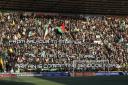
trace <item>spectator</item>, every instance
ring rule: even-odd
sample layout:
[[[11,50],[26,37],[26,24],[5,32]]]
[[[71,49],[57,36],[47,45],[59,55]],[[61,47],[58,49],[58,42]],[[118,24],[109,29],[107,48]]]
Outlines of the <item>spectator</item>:
[[[77,18],[47,15],[38,15],[38,13],[28,13],[22,12],[24,13],[12,12],[1,12],[0,15],[0,30],[1,34],[0,35],[1,39],[0,39],[2,43],[0,49],[0,54],[11,64],[6,64],[7,68],[13,67],[14,69],[16,64],[44,64],[69,64],[71,65],[73,60],[84,60],[86,61],[91,59],[89,57],[85,57],[85,55],[89,55],[94,56],[93,60],[109,60],[110,65],[111,64],[118,64],[123,68],[122,64],[123,65],[127,65],[128,61],[127,57],[128,55],[128,47],[127,49],[128,41],[128,17],[110,16],[84,16],[84,18]],[[12,40],[32,40],[31,42],[40,40],[52,40],[54,41],[49,41],[45,44],[35,44],[20,42],[17,45],[16,42],[10,43],[8,43]],[[59,29],[62,33],[61,35],[57,34],[55,30]],[[65,40],[62,42],[66,44],[63,44],[58,43],[55,41],[59,41],[61,40]],[[63,25],[65,31],[61,31],[62,27],[61,24],[63,23],[64,27]],[[71,41],[70,43],[74,41],[74,43],[69,45],[69,41]],[[15,61],[15,63],[11,62]],[[124,66],[125,68],[126,70],[126,66]],[[116,68],[116,65],[115,67],[112,68]],[[9,71],[8,69],[6,70]]]

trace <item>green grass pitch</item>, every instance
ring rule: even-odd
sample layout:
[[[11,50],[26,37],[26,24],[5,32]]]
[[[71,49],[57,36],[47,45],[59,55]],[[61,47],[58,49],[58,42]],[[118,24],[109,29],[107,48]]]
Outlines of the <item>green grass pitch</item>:
[[[101,77],[81,77],[77,78],[79,77],[72,78],[74,77],[62,78],[49,78],[33,77],[26,77],[12,78],[0,79],[0,85],[128,85],[128,76],[103,76]]]

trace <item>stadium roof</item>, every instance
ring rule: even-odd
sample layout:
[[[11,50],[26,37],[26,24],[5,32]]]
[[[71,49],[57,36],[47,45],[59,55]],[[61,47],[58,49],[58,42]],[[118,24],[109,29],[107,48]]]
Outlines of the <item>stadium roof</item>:
[[[28,11],[39,11],[46,12],[63,13],[68,13],[79,14],[77,13],[82,14],[107,14],[112,15],[110,14],[115,15],[127,15],[128,13],[128,0],[0,0],[0,8],[5,9],[23,10]]]

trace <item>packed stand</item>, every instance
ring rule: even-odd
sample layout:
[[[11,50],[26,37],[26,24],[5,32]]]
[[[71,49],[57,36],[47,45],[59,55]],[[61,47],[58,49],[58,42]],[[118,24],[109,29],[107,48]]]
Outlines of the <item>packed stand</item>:
[[[103,60],[108,60],[108,62],[109,66],[107,68],[107,64],[103,62],[106,66],[101,67],[95,66],[88,66],[87,62],[81,69],[81,66],[75,68],[77,69],[74,70],[93,71],[100,71],[109,70],[111,71],[128,70],[127,65],[128,67],[128,17],[126,16],[120,17],[122,16],[90,16],[74,17],[76,18],[65,16],[59,15],[55,16],[51,15],[45,15],[42,13],[20,12],[0,12],[0,41],[1,39],[0,45],[1,67],[1,71],[3,71],[10,72],[13,68],[14,72],[19,71],[19,72],[30,71],[72,71],[73,69],[73,61],[76,60],[84,60],[85,62],[91,60],[96,60],[94,61]],[[9,42],[13,40],[23,40],[27,41],[28,40],[32,40],[37,41],[42,40],[46,41],[49,40],[53,41],[52,43],[48,42],[49,43],[33,43],[18,43],[10,42],[12,43]],[[64,41],[68,41],[66,42],[60,43],[57,41],[62,41],[60,40]],[[18,65],[27,65],[25,66],[20,66]],[[38,65],[43,66],[39,68]],[[54,64],[58,65],[59,66],[54,66]],[[27,66],[29,65],[35,65],[33,66]],[[69,44],[68,42],[69,40],[70,42]],[[64,66],[60,66],[60,64],[62,65]],[[50,65],[52,66],[47,66]]]

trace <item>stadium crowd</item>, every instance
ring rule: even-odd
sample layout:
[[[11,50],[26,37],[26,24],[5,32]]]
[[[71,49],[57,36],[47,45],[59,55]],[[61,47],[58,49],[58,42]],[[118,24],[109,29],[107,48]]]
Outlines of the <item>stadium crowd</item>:
[[[69,68],[65,66],[58,71],[67,71],[71,69],[72,64],[74,60],[83,60],[87,61],[92,60],[98,61],[96,60],[108,60],[110,65],[114,65],[108,69],[111,70],[127,70],[128,58],[128,17],[126,16],[101,16],[103,15],[98,16],[98,15],[94,16],[82,15],[84,16],[74,18],[66,16],[44,15],[43,13],[21,12],[0,12],[0,48],[1,66],[4,70],[9,71],[13,68],[13,70],[20,69],[21,72],[21,68],[16,67],[17,64],[32,64],[36,65],[41,64],[41,65],[50,64],[56,64],[71,65],[70,68]],[[45,43],[41,44],[25,43],[11,43],[9,42],[13,40],[16,40],[14,41],[21,40],[32,40],[37,41],[42,40],[46,41],[47,40],[52,40],[57,41],[57,43]],[[93,67],[93,68],[86,66],[85,65],[84,70],[88,71],[92,70],[101,71],[106,70],[102,67]],[[23,71],[28,71],[30,67],[24,67],[26,68],[22,68],[22,72]],[[61,40],[68,41],[60,44],[60,43],[58,42]],[[70,44],[66,42],[71,41]],[[41,67],[44,69],[46,68]]]

